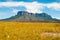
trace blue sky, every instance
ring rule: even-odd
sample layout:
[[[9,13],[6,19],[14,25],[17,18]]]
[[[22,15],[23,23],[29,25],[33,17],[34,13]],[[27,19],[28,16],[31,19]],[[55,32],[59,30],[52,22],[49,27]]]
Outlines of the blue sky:
[[[43,3],[47,3],[56,2],[60,2],[60,0],[0,0],[0,2],[4,2],[9,1],[18,2],[22,1],[27,2],[34,2],[35,1]]]
[[[18,11],[26,11],[34,13],[40,13],[44,12],[50,15],[54,18],[60,19],[60,0],[0,0],[0,19],[3,19],[8,18],[17,14]]]

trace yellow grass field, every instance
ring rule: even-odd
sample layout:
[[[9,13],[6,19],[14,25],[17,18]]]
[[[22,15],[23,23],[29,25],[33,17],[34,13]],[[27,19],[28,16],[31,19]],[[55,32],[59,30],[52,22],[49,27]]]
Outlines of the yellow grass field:
[[[0,22],[0,40],[60,40],[60,23],[39,23],[35,22],[37,23],[24,22]]]

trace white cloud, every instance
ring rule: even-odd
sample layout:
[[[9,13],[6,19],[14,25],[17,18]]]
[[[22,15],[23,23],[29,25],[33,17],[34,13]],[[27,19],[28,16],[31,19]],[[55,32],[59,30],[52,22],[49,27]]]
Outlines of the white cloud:
[[[47,3],[47,4],[35,2],[0,2],[0,7],[13,7],[22,6],[26,7],[27,10],[26,11],[34,13],[38,13],[39,11],[39,13],[44,12],[42,10],[44,7],[51,8],[55,10],[60,10],[60,3]],[[15,8],[14,12],[17,11]]]
[[[45,5],[49,8],[51,8],[56,10],[60,10],[60,3],[50,3]]]
[[[22,2],[0,2],[0,7],[12,7],[21,6],[22,5],[23,7],[24,3]]]
[[[41,13],[43,8],[43,5],[36,2],[32,2],[34,3],[29,3],[25,4],[25,8],[26,7],[28,12],[39,13],[37,12]]]
[[[19,11],[21,10],[13,9],[12,11],[13,13],[17,14],[18,10]]]
[[[11,7],[22,6],[26,7],[27,10],[26,11],[34,13],[39,13],[37,12],[41,13],[43,11],[41,10],[43,7],[42,3],[40,4],[36,2],[1,2],[0,5],[0,7]],[[15,11],[15,10],[14,9],[14,11]]]

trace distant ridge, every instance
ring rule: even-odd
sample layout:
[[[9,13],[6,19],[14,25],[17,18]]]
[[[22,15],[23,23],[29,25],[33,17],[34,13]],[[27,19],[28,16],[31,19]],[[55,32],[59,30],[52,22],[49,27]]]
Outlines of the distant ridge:
[[[60,20],[52,18],[51,16],[46,13],[37,13],[33,14],[35,13],[30,13],[26,11],[18,11],[17,15],[13,16],[9,18],[0,20],[1,21],[7,21],[20,22],[59,22],[60,24]]]

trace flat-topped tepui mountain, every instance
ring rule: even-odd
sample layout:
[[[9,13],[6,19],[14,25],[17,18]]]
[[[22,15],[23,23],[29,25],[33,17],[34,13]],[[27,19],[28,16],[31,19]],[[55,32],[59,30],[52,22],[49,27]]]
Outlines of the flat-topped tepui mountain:
[[[51,16],[45,13],[37,13],[33,14],[35,13],[30,13],[26,11],[18,11],[17,15],[13,16],[12,17],[0,20],[1,21],[8,21],[21,22],[60,22],[60,20],[52,18]]]

